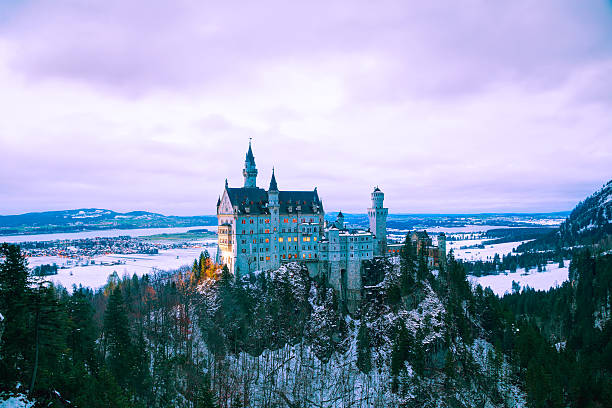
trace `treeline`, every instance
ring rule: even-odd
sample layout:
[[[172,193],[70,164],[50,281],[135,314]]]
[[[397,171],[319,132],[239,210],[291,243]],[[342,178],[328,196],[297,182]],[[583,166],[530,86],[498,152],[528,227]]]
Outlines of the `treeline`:
[[[595,257],[586,251],[573,258],[570,267],[570,280],[561,287],[545,292],[529,290],[505,296],[501,302],[521,324],[519,330],[528,332],[525,341],[523,357],[526,362],[526,387],[532,406],[571,407],[612,407],[612,325],[610,300],[612,296],[612,255]]]
[[[538,227],[540,228],[504,228],[492,229],[485,232],[485,236],[488,240],[483,241],[483,245],[490,245],[503,243],[520,241],[537,239],[548,235],[558,229],[554,228]]]
[[[557,263],[561,267],[565,265],[564,260],[571,259],[575,252],[580,252],[582,249],[559,249],[555,251],[533,251],[521,253],[503,255],[495,254],[493,260],[489,261],[480,260],[476,261],[467,261],[459,260],[468,274],[476,276],[493,275],[506,270],[513,272],[523,269],[527,271],[534,268],[542,272],[550,261]]]
[[[187,407],[216,407],[205,371],[207,362],[202,352],[194,345],[193,328],[188,309],[189,298],[199,283],[199,276],[212,276],[211,270],[218,270],[206,253],[195,263],[199,270],[195,278],[193,271],[184,271],[172,276],[112,279],[105,288],[97,291],[75,286],[72,293],[41,279],[33,279],[18,246],[2,244],[0,257],[5,259],[0,265],[0,312],[3,316],[0,343],[0,389],[25,392],[44,406],[70,407],[175,407],[178,402]]]

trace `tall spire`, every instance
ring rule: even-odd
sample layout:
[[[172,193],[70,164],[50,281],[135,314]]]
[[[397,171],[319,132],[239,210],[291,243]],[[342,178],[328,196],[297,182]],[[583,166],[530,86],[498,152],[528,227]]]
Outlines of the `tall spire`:
[[[251,143],[251,139],[249,139],[249,147],[246,155],[245,164],[245,168],[243,169],[244,183],[244,188],[256,188],[256,180],[258,172],[256,168],[254,157],[252,150]]]
[[[276,181],[274,168],[273,166],[273,170],[269,188],[269,191],[278,191],[277,181]]]
[[[248,151],[246,155],[246,159],[245,162],[253,164],[254,167],[255,163],[254,156],[253,154],[251,144],[251,138],[249,138],[249,146]]]

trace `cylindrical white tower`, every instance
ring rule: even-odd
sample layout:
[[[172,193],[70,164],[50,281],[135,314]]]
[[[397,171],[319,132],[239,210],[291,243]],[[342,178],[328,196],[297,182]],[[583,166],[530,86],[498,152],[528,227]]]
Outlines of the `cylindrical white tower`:
[[[374,234],[375,246],[375,250],[374,252],[375,256],[385,256],[387,244],[386,235],[386,222],[388,211],[388,209],[383,207],[384,194],[377,186],[371,194],[372,207],[368,209],[369,222],[370,226],[370,231]]]

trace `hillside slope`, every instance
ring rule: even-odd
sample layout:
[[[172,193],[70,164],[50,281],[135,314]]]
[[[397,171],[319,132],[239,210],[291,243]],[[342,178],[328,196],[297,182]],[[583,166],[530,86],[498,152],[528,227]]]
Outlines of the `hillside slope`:
[[[35,233],[66,232],[72,232],[84,230],[95,230],[117,228],[121,229],[134,228],[154,228],[205,225],[216,225],[216,216],[193,216],[189,217],[167,216],[161,214],[142,211],[136,211],[121,213],[105,209],[88,208],[84,209],[38,212],[15,215],[0,216],[0,235]]]
[[[612,249],[612,179],[599,190],[578,204],[556,231],[544,237],[518,247],[518,251],[555,249],[579,246],[595,246],[601,250]]]

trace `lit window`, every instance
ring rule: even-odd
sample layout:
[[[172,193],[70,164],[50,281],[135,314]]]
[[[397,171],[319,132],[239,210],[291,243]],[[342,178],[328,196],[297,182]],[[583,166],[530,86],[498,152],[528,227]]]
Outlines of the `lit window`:
[[[244,218],[242,221],[242,224],[246,224],[246,220]]]
[[[312,254],[309,254],[309,258],[312,258]]]
[[[275,233],[277,230],[277,229],[275,226],[273,230]]]
[[[251,219],[249,220],[250,224],[253,224],[255,222],[253,221],[255,220]]]
[[[268,224],[266,223],[270,223],[270,219],[265,219],[265,223]]]
[[[288,257],[290,260],[292,258],[292,254],[289,254]]]
[[[269,233],[270,232],[268,228],[267,230],[266,228],[265,233]]]
[[[315,237],[317,236],[313,237],[314,241],[317,241],[317,237]]]
[[[295,223],[297,223],[297,218],[293,218],[292,222]]]
[[[282,222],[287,223],[289,222],[288,219],[289,218],[284,218],[284,221]]]
[[[278,240],[279,242],[283,242],[284,241],[283,237],[279,237]]]
[[[253,230],[250,230],[250,234],[253,234]]]
[[[303,259],[307,258],[306,257],[306,254],[303,254]]]
[[[267,237],[265,240],[266,243],[269,243],[269,239]]]
[[[269,261],[270,260],[270,256],[266,256],[266,261]]]
[[[256,239],[253,239],[253,243],[256,244]]]

